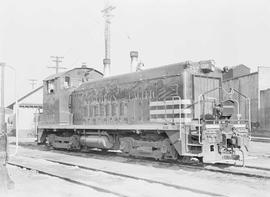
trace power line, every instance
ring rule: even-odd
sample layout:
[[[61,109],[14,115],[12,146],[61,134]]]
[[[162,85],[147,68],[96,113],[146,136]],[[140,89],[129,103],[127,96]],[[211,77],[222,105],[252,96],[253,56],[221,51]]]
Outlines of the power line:
[[[30,83],[32,87],[32,89],[34,89],[36,84],[37,84],[37,80],[35,79],[29,79]]]
[[[56,65],[52,67],[48,67],[48,68],[52,68],[56,69],[56,75],[59,71],[59,69],[67,69],[64,67],[62,67],[58,64],[62,62],[62,59],[65,57],[55,56],[51,56],[53,63],[54,61]]]

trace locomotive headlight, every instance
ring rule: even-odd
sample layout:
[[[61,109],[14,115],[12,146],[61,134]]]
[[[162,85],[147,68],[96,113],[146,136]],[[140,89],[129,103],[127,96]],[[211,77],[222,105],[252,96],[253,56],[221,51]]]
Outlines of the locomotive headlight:
[[[206,61],[202,61],[198,62],[200,63],[200,68],[203,73],[205,73],[214,72],[215,70],[215,61],[213,60],[208,60]]]
[[[211,65],[215,66],[216,64],[217,63],[213,60],[210,60]]]

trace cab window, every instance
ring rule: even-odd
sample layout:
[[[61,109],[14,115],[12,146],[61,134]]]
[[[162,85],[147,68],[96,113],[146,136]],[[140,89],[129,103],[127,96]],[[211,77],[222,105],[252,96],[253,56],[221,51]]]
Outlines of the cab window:
[[[48,94],[53,94],[55,91],[55,81],[53,80],[49,80],[51,81],[47,81],[47,90]]]
[[[64,88],[69,88],[70,86],[70,77],[69,76],[65,76],[64,83]]]

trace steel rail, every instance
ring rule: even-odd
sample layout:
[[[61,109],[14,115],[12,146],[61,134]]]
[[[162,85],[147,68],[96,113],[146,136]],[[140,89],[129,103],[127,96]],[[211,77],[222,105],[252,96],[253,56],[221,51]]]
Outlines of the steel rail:
[[[247,166],[243,167],[242,165],[238,165],[222,163],[212,164],[205,164],[200,162],[198,163],[194,163],[184,162],[180,160],[173,161],[173,160],[154,161],[152,158],[136,158],[119,154],[117,153],[111,152],[107,152],[106,155],[114,156],[118,156],[129,159],[132,158],[136,160],[145,161],[150,162],[148,161],[153,161],[157,163],[168,164],[172,164],[182,168],[198,170],[213,172],[224,174],[229,174],[238,176],[251,177],[249,178],[269,179],[270,181],[270,176],[266,175],[262,175],[249,173],[245,172],[241,172],[226,170],[224,170],[223,167],[235,167],[240,169],[244,169],[246,168],[264,171],[269,171],[270,173],[270,168],[257,167],[253,166]],[[95,153],[94,151],[90,153],[92,154],[99,155],[101,154]],[[208,168],[211,167],[222,168],[222,169],[218,169]]]
[[[242,176],[251,178],[268,179],[270,180],[270,176],[269,176],[265,174],[263,175],[244,172],[239,171],[239,172],[236,171],[224,170],[224,167],[235,167],[241,169],[251,169],[265,171],[270,172],[270,168],[266,168],[253,166],[248,166],[242,167],[242,165],[237,165],[225,163],[209,164],[205,164],[200,162],[196,163],[184,162],[180,160],[166,160],[158,161],[154,160],[151,158],[142,158],[144,157],[137,158],[129,156],[128,156],[114,152],[108,152],[102,153],[98,151],[93,150],[90,152],[68,152],[60,150],[55,149],[51,149],[50,151],[58,153],[70,155],[79,157],[83,157],[86,155],[92,156],[91,155],[101,156],[103,158],[95,158],[98,159],[106,159],[108,156],[113,157],[119,157],[129,159],[133,159],[137,161],[148,162],[153,162],[153,161],[158,164],[170,164],[175,166],[184,168],[189,169],[205,171],[214,172],[224,174],[229,174],[238,176]],[[45,159],[41,157],[42,159],[47,160],[52,162],[61,163],[64,165],[77,166],[83,168],[89,168],[85,166],[68,163],[66,163],[62,161],[53,160],[49,159]],[[32,156],[27,156],[32,158],[36,158],[38,157]],[[217,169],[209,168],[210,167],[220,168],[221,169]],[[98,171],[102,171],[104,170],[95,169]],[[108,171],[108,173],[114,173],[109,171]],[[90,167],[89,170],[93,170]],[[47,151],[49,150],[43,150],[43,151]],[[123,174],[121,174],[125,176],[127,175]],[[122,175],[118,174],[120,176]],[[137,179],[139,178],[138,176]]]
[[[32,170],[36,171],[41,174],[47,175],[49,176],[58,178],[66,181],[72,183],[83,186],[93,189],[99,192],[107,193],[115,195],[121,197],[127,197],[129,196],[125,195],[106,189],[102,188],[103,187],[99,187],[89,184],[88,184],[78,181],[65,177],[61,176],[51,173],[46,172],[46,171],[30,167],[29,167],[24,164],[25,165],[14,163],[16,162],[8,162],[8,164],[14,166],[27,169],[28,170]]]
[[[145,178],[133,176],[115,172],[107,171],[109,170],[101,170],[84,166],[81,165],[77,165],[65,162],[57,161],[49,159],[42,159],[49,162],[56,163],[62,165],[78,167],[79,168],[90,171],[101,172],[111,175],[126,178],[143,181],[150,183],[153,183],[162,185],[167,187],[171,187],[179,190],[183,190],[199,194],[202,194],[212,196],[223,197],[227,195],[218,194],[213,192],[209,192],[204,190],[196,189],[184,186],[177,185],[155,180],[153,180]],[[29,167],[25,164],[18,164],[14,162],[10,162],[7,164],[30,170],[34,170],[41,174],[43,174],[62,179],[69,182],[88,187],[96,190],[96,191],[113,194],[122,197],[127,197],[127,195],[126,195],[96,186],[78,181],[65,177],[54,174],[53,173],[49,173],[44,170],[43,170],[36,168]],[[36,158],[32,156],[31,156],[31,158]]]
[[[218,169],[210,169],[206,167],[216,167],[222,165],[222,166],[233,167],[242,168],[241,166],[237,166],[226,164],[213,164],[194,165],[182,164],[178,164],[178,166],[180,166],[192,169],[207,171],[220,173],[227,174],[242,176],[248,177],[259,178],[270,179],[270,176],[261,175],[253,174],[242,172],[238,172],[226,170]],[[165,183],[160,181],[153,180],[134,176],[113,172],[107,170],[103,170],[75,164],[49,159],[43,159],[50,162],[51,162],[69,166],[79,167],[79,168],[88,170],[101,172],[106,173],[112,175],[139,180],[142,180],[150,183],[154,183],[161,184],[165,186],[173,187],[177,189],[182,189],[189,190],[189,188],[182,187],[177,185]],[[269,171],[270,173],[270,169],[257,167],[248,166],[247,168],[265,171]]]
[[[214,196],[225,196],[223,195],[218,194],[214,193],[201,190],[178,185],[166,183],[161,181],[153,180],[145,178],[129,175],[121,173],[114,172],[107,170],[103,170],[89,167],[81,165],[78,165],[61,161],[54,160],[50,159],[44,159],[47,161],[60,164],[63,165],[72,166],[87,170],[99,172],[101,172],[112,175],[121,177],[128,178],[136,180],[139,180],[151,183],[160,184],[164,186],[171,187],[181,190],[185,190],[196,193],[209,195]]]

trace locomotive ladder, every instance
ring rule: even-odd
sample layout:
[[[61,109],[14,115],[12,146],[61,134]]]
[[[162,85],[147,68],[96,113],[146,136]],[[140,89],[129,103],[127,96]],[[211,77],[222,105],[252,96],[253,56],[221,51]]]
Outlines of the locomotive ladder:
[[[164,124],[175,124],[173,125],[179,124],[179,135],[178,139],[174,139],[173,141],[182,141],[183,134],[183,127],[185,131],[185,129],[184,125],[186,124],[190,124],[192,120],[191,118],[187,118],[188,114],[192,113],[190,108],[186,108],[183,106],[187,105],[191,105],[191,101],[186,99],[182,99],[178,96],[176,96],[171,98],[173,99],[161,101],[156,101],[150,102],[150,122],[152,122]],[[186,131],[185,133],[185,137],[183,140],[186,141]],[[184,149],[187,149],[186,145]]]
[[[185,155],[193,155],[193,154],[201,151],[201,147],[202,145],[197,142],[191,141],[189,139],[192,135],[196,138],[200,138],[200,134],[198,132],[198,127],[200,127],[200,124],[199,124],[191,118],[192,112],[191,108],[187,108],[184,106],[191,105],[191,100],[186,99],[182,99],[178,96],[176,96],[169,100],[160,101],[156,101],[150,102],[150,122],[160,123],[165,124],[179,124],[179,136],[178,140],[180,141],[184,140],[185,148]],[[185,129],[188,125],[189,129]],[[195,126],[196,129],[191,129]],[[184,137],[184,139],[181,138]],[[190,126],[193,125],[192,127]],[[184,136],[183,134],[184,131]]]

